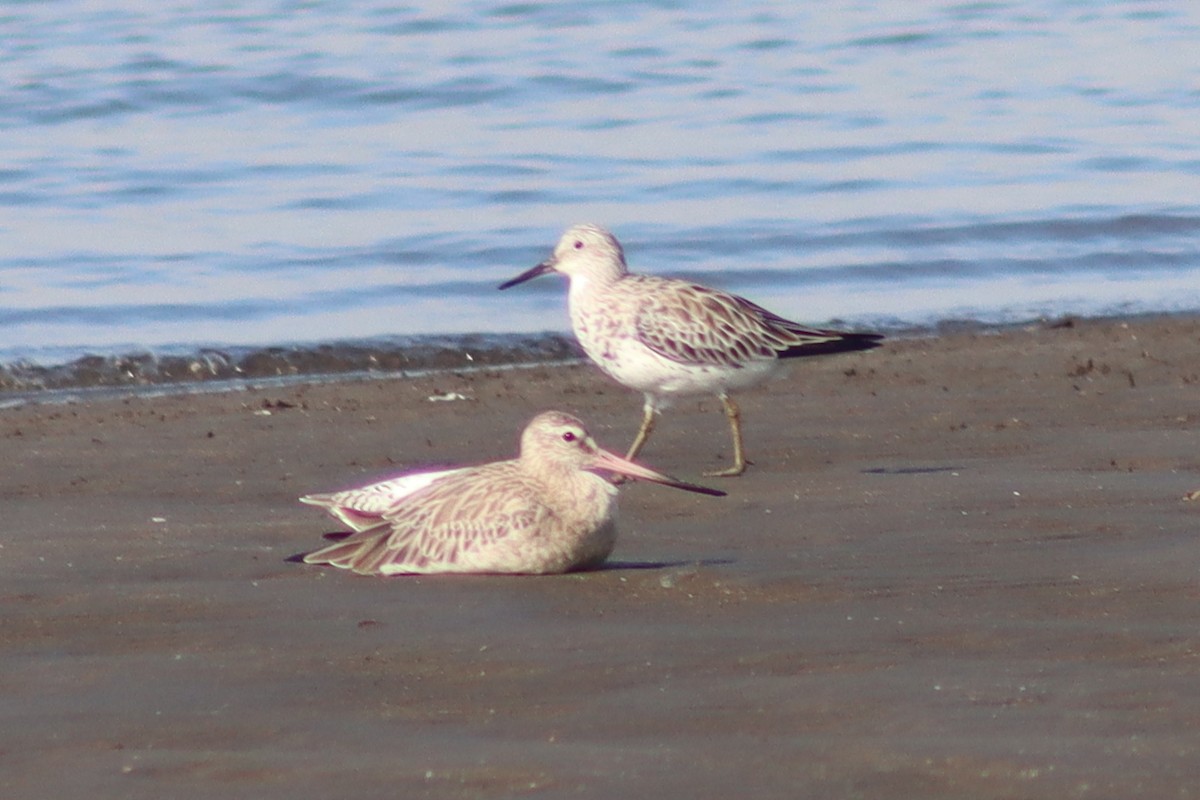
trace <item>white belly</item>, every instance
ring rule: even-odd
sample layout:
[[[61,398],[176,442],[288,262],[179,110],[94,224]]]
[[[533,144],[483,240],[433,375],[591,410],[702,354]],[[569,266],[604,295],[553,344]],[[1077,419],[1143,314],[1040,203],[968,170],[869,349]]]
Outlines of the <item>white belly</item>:
[[[779,368],[779,361],[775,358],[758,359],[736,366],[687,363],[671,360],[646,347],[630,332],[607,326],[581,325],[577,323],[574,328],[581,345],[589,357],[605,372],[623,385],[657,397],[721,394],[759,384]]]

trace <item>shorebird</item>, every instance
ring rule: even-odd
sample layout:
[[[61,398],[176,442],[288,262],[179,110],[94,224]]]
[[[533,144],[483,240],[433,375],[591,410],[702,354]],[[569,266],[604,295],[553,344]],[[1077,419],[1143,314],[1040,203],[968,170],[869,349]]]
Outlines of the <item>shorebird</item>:
[[[709,476],[737,476],[746,470],[740,411],[729,392],[759,384],[778,368],[780,359],[869,349],[878,346],[882,335],[819,329],[789,321],[737,295],[680,280],[629,273],[621,245],[609,231],[592,224],[571,226],[563,235],[550,258],[499,286],[503,290],[551,271],[569,277],[569,310],[574,332],[588,357],[617,382],[644,393],[642,424],[625,458],[632,459],[639,454],[655,425],[656,416],[674,397],[714,393],[721,401],[731,429],[734,462],[729,468],[703,473]]]
[[[304,563],[332,565],[366,575],[389,575],[415,573],[558,573],[598,566],[612,552],[616,537],[616,486],[602,475],[614,473],[718,497],[726,493],[680,481],[599,448],[577,417],[551,410],[535,416],[522,433],[519,458],[476,466],[405,475],[357,489],[302,497],[301,502],[322,507],[353,531],[342,540],[304,556]]]

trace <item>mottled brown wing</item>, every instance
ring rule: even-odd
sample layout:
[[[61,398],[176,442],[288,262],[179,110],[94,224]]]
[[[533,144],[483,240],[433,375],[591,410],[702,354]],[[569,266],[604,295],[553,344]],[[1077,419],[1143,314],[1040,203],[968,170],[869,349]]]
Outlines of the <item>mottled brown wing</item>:
[[[539,526],[548,512],[535,491],[510,461],[473,469],[435,484],[414,497],[417,502],[403,503],[382,515],[391,531],[381,549],[361,565],[376,573],[384,564],[421,569],[432,563],[451,565],[459,563],[464,555],[487,547],[508,536]]]
[[[299,498],[300,502],[323,508],[330,514],[355,531],[361,531],[377,528],[384,513],[435,482],[467,468],[419,472],[405,474],[359,488],[329,493],[311,494]]]
[[[799,345],[827,341],[831,338],[830,333],[792,323],[738,296],[690,283],[643,276],[633,276],[642,284],[628,287],[641,298],[635,321],[638,338],[646,346],[663,357],[680,363],[730,367],[736,368],[755,360],[774,358],[778,353]]]

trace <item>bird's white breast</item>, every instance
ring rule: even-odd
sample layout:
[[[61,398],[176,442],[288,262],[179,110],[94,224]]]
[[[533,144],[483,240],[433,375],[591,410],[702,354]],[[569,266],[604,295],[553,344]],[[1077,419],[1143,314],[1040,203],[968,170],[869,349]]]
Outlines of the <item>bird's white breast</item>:
[[[635,308],[622,295],[591,292],[575,292],[574,280],[569,304],[574,332],[585,352],[603,371],[622,384],[641,392],[657,396],[715,394],[756,385],[765,379],[780,366],[776,358],[761,358],[735,366],[686,363],[667,358],[643,344],[638,337],[635,322]]]

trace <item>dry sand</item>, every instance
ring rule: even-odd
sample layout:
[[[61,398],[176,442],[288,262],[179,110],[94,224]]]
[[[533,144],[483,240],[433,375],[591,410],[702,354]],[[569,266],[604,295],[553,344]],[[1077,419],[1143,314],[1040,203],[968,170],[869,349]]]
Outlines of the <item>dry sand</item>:
[[[369,579],[286,561],[337,527],[294,499],[304,492],[340,488],[413,466],[510,457],[520,428],[539,409],[576,412],[606,447],[624,449],[639,423],[640,399],[585,366],[0,410],[0,576],[0,798],[449,798],[556,797],[1176,798],[1200,796],[1200,503],[1181,499],[1200,484],[1200,319],[1094,322],[893,342],[876,351],[794,363],[787,376],[742,397],[752,469],[741,479],[710,479],[731,493],[718,500],[641,484],[622,488],[622,536],[608,570],[564,576]],[[717,401],[685,402],[665,415],[643,461],[686,478],[727,462],[729,438]],[[442,392],[459,392],[468,400],[429,402]]]

